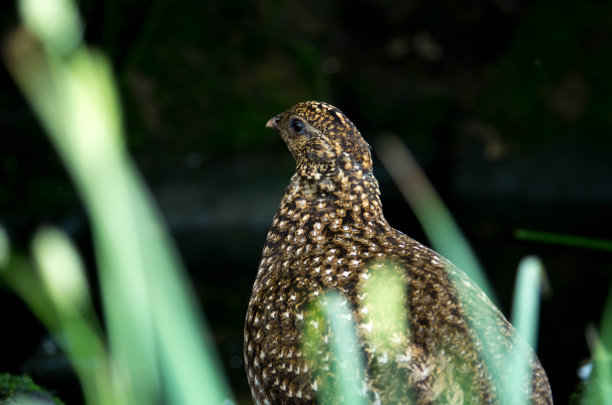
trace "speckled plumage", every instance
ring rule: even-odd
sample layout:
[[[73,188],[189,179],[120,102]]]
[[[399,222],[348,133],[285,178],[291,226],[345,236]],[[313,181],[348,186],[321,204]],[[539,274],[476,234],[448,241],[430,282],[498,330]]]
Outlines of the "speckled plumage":
[[[267,238],[248,309],[244,335],[246,369],[254,401],[259,404],[315,403],[322,383],[320,376],[312,371],[325,366],[324,361],[314,363],[304,354],[303,331],[313,301],[328,289],[336,290],[349,302],[366,366],[363,394],[370,403],[441,403],[497,403],[504,388],[492,384],[491,373],[484,360],[485,352],[496,353],[490,360],[506,372],[506,359],[498,353],[510,352],[522,344],[516,337],[512,327],[479,288],[449,262],[436,253],[389,226],[383,215],[377,181],[373,175],[370,148],[351,121],[335,107],[321,102],[305,102],[296,105],[268,121],[267,126],[278,131],[296,160],[297,167],[280,205]],[[402,279],[409,327],[394,337],[396,344],[383,350],[368,340],[374,315],[365,303],[364,282],[384,266],[391,267]],[[553,404],[546,375],[535,355],[531,354],[530,364],[534,377],[528,394],[533,404]],[[330,333],[328,327],[317,324],[322,334]],[[403,381],[391,389],[390,381]],[[480,326],[478,334],[473,326]]]

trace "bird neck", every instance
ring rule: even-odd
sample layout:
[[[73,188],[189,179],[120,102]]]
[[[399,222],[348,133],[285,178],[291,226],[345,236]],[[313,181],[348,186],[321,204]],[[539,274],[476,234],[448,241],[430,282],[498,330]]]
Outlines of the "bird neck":
[[[281,203],[280,212],[292,212],[315,213],[314,217],[327,213],[334,212],[340,217],[349,216],[357,223],[369,223],[376,220],[384,221],[378,184],[371,170],[364,170],[359,167],[354,167],[350,169],[343,169],[336,167],[334,171],[329,171],[316,176],[301,176],[299,169],[293,177]]]

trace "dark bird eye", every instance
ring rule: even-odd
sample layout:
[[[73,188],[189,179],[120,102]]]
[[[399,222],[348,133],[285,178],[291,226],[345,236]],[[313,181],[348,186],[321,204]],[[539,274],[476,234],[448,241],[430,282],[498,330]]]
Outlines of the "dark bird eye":
[[[300,120],[296,118],[294,118],[290,120],[289,125],[293,132],[298,133],[303,133],[305,127],[304,123]]]

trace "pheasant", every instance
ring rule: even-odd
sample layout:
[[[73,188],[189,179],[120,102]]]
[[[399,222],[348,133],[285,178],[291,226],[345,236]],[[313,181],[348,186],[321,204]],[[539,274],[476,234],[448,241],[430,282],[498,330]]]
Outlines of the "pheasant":
[[[336,291],[346,302],[355,325],[359,353],[363,355],[365,370],[359,394],[369,403],[386,404],[403,403],[426,404],[499,404],[504,390],[513,389],[500,382],[509,369],[509,360],[518,348],[526,349],[531,379],[524,384],[526,397],[533,404],[552,404],[552,394],[546,374],[536,356],[517,336],[512,326],[479,288],[464,273],[443,257],[390,226],[383,215],[378,184],[373,174],[370,148],[353,123],[338,109],[326,103],[310,101],[297,104],[269,120],[266,126],[277,131],[296,160],[296,170],[283,197],[267,237],[248,308],[244,332],[245,365],[253,399],[257,404],[318,403],[323,384],[338,384],[334,375],[325,377],[324,373],[335,360],[332,352],[315,359],[306,355],[304,333],[308,320],[312,320],[314,304],[327,291]],[[389,266],[400,278],[407,324],[393,334],[393,345],[383,347],[372,342],[372,320],[384,314],[373,313],[365,298],[363,282]],[[325,343],[332,332],[328,326],[321,325],[317,330]],[[328,402],[342,402],[341,397]]]

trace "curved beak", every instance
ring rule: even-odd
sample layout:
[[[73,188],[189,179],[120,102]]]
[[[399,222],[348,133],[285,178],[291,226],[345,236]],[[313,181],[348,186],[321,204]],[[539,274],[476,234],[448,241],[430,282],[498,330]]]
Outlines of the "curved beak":
[[[277,130],[279,129],[276,124],[277,122],[278,117],[276,116],[269,119],[266,124],[266,127],[269,128]]]

